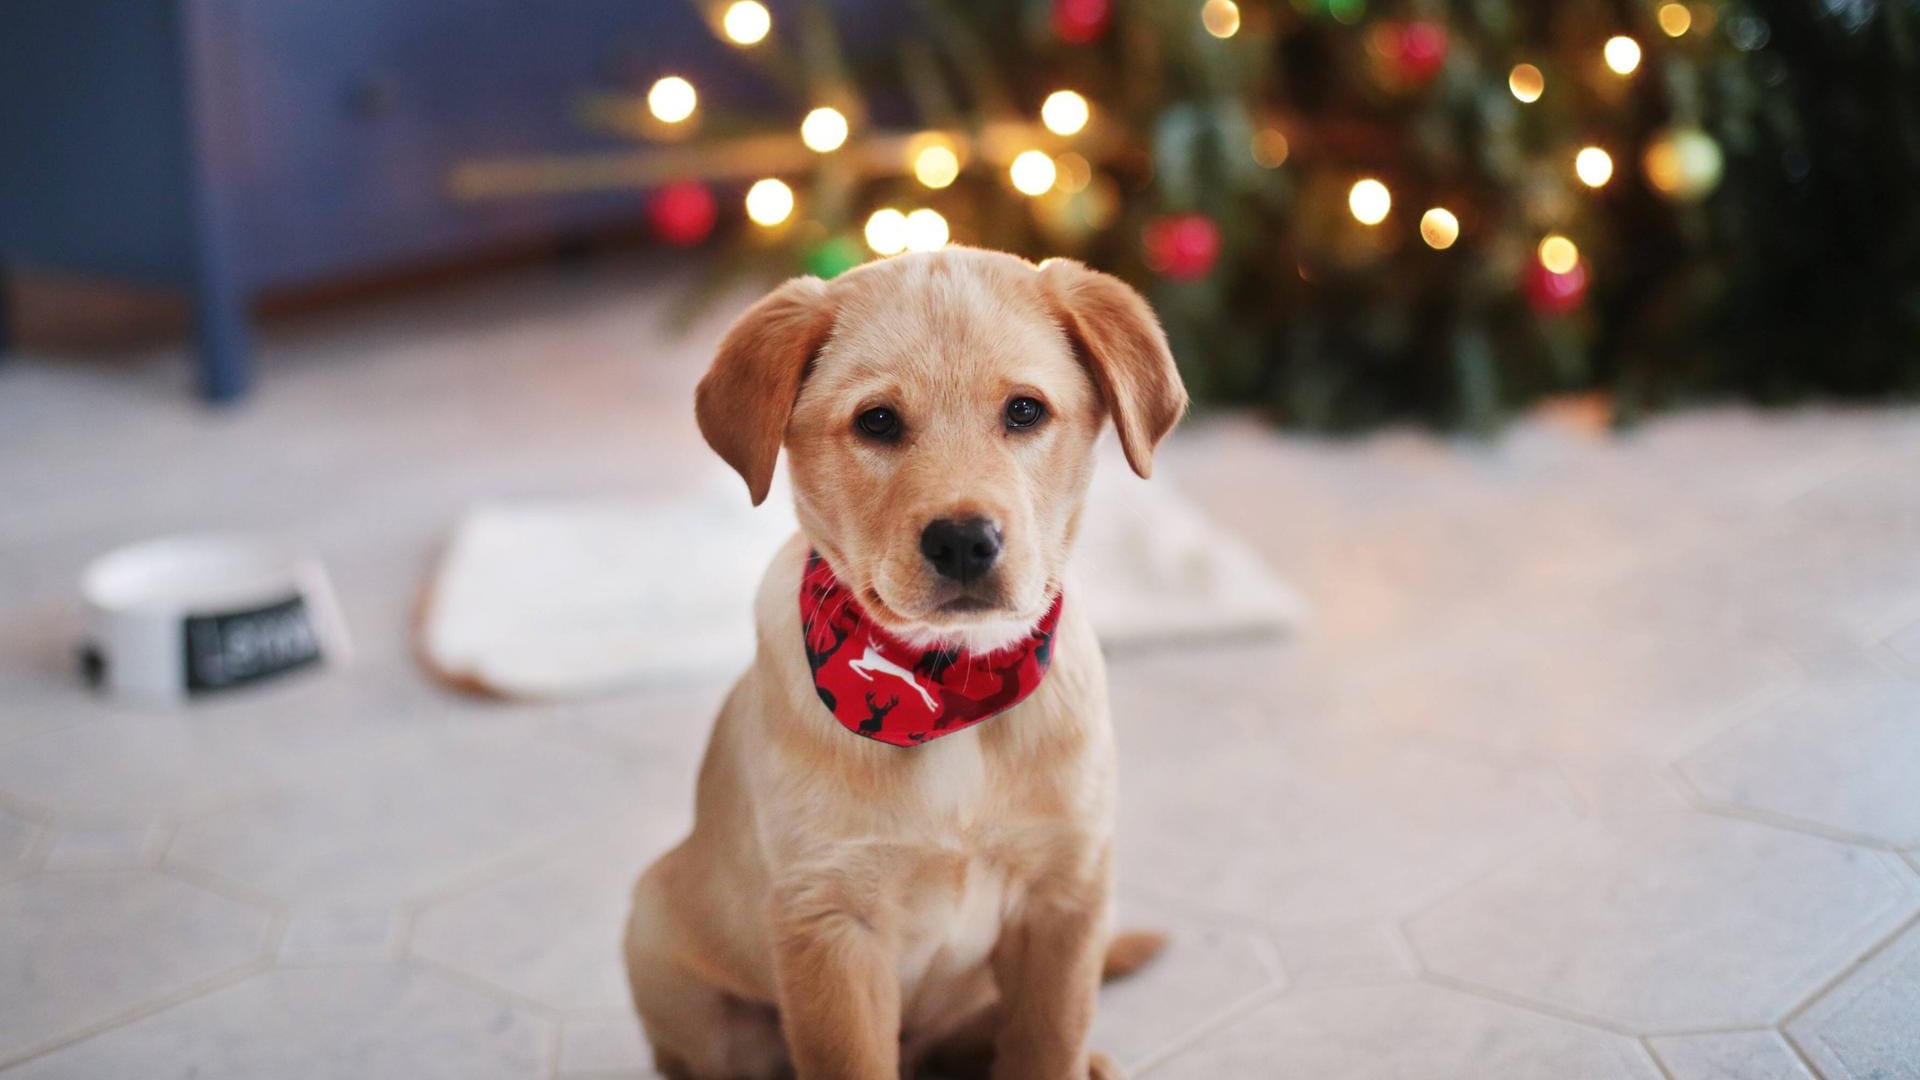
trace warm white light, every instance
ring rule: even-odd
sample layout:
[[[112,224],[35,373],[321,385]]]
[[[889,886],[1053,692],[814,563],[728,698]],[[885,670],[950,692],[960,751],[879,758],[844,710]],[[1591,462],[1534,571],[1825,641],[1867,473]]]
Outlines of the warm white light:
[[[1349,207],[1355,218],[1362,223],[1370,226],[1379,224],[1388,216],[1391,206],[1391,195],[1387,187],[1377,179],[1365,178],[1355,183],[1349,193]]]
[[[1551,234],[1542,240],[1538,247],[1537,254],[1542,265],[1551,272],[1557,274],[1569,273],[1578,265],[1579,253],[1575,243],[1563,235]]]
[[[1575,172],[1581,182],[1592,188],[1602,187],[1610,180],[1614,169],[1613,161],[1607,151],[1595,146],[1589,146],[1579,150],[1575,160]]]
[[[648,107],[653,116],[663,122],[671,124],[683,121],[692,115],[697,105],[697,97],[694,87],[685,79],[678,76],[669,76],[660,79],[653,84],[647,96]]]
[[[1677,38],[1683,36],[1692,25],[1692,15],[1686,5],[1678,2],[1664,3],[1658,10],[1657,19],[1660,27],[1668,36]]]
[[[957,179],[960,169],[960,162],[954,151],[946,145],[934,144],[922,148],[914,158],[913,167],[916,178],[928,188],[941,189],[950,185]]]
[[[736,44],[745,46],[757,44],[765,38],[771,29],[771,17],[767,8],[756,0],[737,0],[726,9],[722,19],[722,26],[726,37]]]
[[[1240,29],[1241,17],[1238,5],[1232,0],[1207,0],[1202,9],[1201,16],[1204,27],[1214,37],[1223,39],[1231,37]]]
[[[1038,196],[1048,191],[1055,183],[1057,172],[1054,162],[1045,152],[1035,149],[1029,149],[1016,156],[1010,166],[1009,174],[1014,187],[1022,193],[1031,196]]]
[[[896,209],[884,208],[874,212],[865,224],[864,235],[867,243],[877,253],[883,255],[895,255],[905,250],[908,243],[908,225],[906,216]]]
[[[765,178],[752,185],[745,197],[745,206],[748,218],[758,225],[770,227],[778,225],[787,220],[793,210],[795,203],[793,191],[786,183],[774,178]]]
[[[1063,136],[1071,136],[1082,130],[1090,120],[1090,108],[1086,99],[1079,94],[1069,90],[1060,90],[1049,95],[1041,108],[1041,119],[1050,132]]]
[[[1610,38],[1603,47],[1603,56],[1608,67],[1617,74],[1624,76],[1632,73],[1640,64],[1642,53],[1641,46],[1633,38],[1621,35]]]
[[[1431,247],[1437,250],[1443,250],[1453,245],[1459,236],[1459,221],[1453,213],[1442,207],[1435,207],[1426,211],[1420,222],[1420,232],[1423,240]]]
[[[921,208],[906,215],[904,222],[906,247],[910,250],[919,251],[935,250],[945,245],[949,239],[949,226],[943,216],[933,209]]]
[[[832,107],[819,107],[808,113],[801,126],[801,135],[803,142],[809,149],[819,153],[827,153],[839,148],[846,141],[849,131],[848,123],[844,115]]]
[[[1540,98],[1544,90],[1544,77],[1539,68],[1529,63],[1523,63],[1515,66],[1510,72],[1509,83],[1510,91],[1517,100],[1523,103],[1532,103]]]

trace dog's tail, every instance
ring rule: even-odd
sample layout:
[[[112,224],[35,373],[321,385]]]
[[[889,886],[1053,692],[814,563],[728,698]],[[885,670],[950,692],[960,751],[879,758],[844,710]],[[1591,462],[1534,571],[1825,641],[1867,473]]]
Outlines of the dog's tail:
[[[1117,931],[1110,940],[1105,956],[1102,971],[1102,981],[1110,981],[1126,977],[1138,971],[1156,957],[1169,942],[1168,934],[1160,931],[1135,929]]]

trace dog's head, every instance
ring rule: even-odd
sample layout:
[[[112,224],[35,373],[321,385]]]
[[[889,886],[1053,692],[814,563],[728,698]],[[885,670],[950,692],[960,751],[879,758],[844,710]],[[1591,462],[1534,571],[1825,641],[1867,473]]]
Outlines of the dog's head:
[[[808,276],[789,281],[745,313],[728,332],[696,395],[698,424],[709,445],[744,477],[756,505],[765,498],[781,445],[786,445],[801,527],[869,612],[890,630],[917,644],[956,643],[987,650],[1018,639],[1051,605],[1091,474],[1091,447],[1110,416],[1134,471],[1148,476],[1154,449],[1186,410],[1187,398],[1162,332],[1146,302],[1122,281],[1063,259],[1035,266],[1011,256],[961,247],[874,262],[828,283]]]

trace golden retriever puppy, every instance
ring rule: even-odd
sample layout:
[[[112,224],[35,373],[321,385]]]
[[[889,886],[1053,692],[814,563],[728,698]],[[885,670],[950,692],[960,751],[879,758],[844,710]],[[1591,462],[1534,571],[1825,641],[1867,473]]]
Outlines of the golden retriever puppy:
[[[1160,944],[1154,935],[1112,935],[1114,758],[1102,655],[1081,607],[1061,582],[1103,424],[1111,417],[1132,469],[1146,477],[1155,447],[1183,415],[1188,401],[1160,327],[1144,300],[1122,281],[1061,259],[1036,266],[1002,253],[955,248],[877,261],[831,281],[789,280],[732,325],[697,393],[697,421],[710,446],[742,475],[756,504],[765,499],[780,449],[786,446],[801,531],[776,557],[756,596],[757,657],[723,704],[700,772],[692,834],[639,878],[624,944],[633,999],[664,1075],[699,1080],[797,1075],[805,1080],[898,1080],[931,1056],[980,1050],[997,1078],[1059,1080],[1118,1075],[1086,1045],[1100,978],[1143,962]]]

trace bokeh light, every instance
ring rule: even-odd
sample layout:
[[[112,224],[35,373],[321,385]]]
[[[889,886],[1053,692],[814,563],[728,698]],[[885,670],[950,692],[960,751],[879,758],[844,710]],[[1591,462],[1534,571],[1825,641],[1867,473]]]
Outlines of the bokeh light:
[[[779,179],[767,178],[758,181],[750,187],[745,198],[745,206],[748,218],[758,225],[769,227],[778,225],[787,220],[793,210],[795,203],[794,193],[788,185]]]
[[[1624,76],[1632,74],[1640,64],[1642,55],[1641,45],[1634,39],[1623,34],[1608,39],[1603,48],[1603,55],[1606,65],[1615,73]]]
[[[1044,102],[1041,111],[1042,122],[1052,133],[1063,136],[1071,136],[1081,131],[1090,120],[1090,107],[1085,98],[1072,90],[1059,90],[1049,95]]]
[[[767,8],[757,0],[738,0],[727,7],[722,18],[722,26],[725,36],[734,43],[745,46],[754,45],[765,39],[771,28],[771,17]]]
[[[1076,193],[1085,189],[1092,179],[1092,165],[1081,153],[1067,152],[1054,157],[1056,169],[1056,188],[1067,193]]]
[[[1589,187],[1596,188],[1602,187],[1611,179],[1614,169],[1612,158],[1605,150],[1595,146],[1586,146],[1578,152],[1575,159],[1575,172],[1580,181]]]
[[[865,240],[871,249],[884,256],[897,254],[907,249],[909,232],[906,215],[894,208],[883,208],[871,214],[864,228]]]
[[[831,152],[845,143],[849,132],[849,125],[844,115],[832,107],[820,107],[809,112],[802,122],[801,131],[803,143],[810,149],[819,153]]]
[[[647,96],[648,109],[656,119],[669,124],[682,122],[692,115],[697,106],[697,94],[691,83],[679,76],[666,76],[653,83]]]
[[[1428,246],[1436,250],[1443,250],[1452,246],[1457,240],[1459,233],[1459,223],[1457,217],[1450,211],[1442,207],[1436,207],[1426,210],[1420,221],[1420,233],[1423,240]]]
[[[1540,243],[1537,250],[1539,261],[1549,271],[1556,274],[1570,273],[1579,262],[1579,252],[1577,246],[1568,238],[1559,234],[1549,234]]]
[[[1657,20],[1661,28],[1668,36],[1677,38],[1683,36],[1691,26],[1693,21],[1692,13],[1684,3],[1670,2],[1662,5],[1657,12]]]
[[[1263,167],[1271,169],[1276,168],[1285,163],[1290,153],[1290,145],[1284,133],[1276,128],[1264,128],[1253,136],[1251,149],[1254,160]]]
[[[1520,63],[1510,71],[1509,82],[1510,93],[1521,103],[1532,103],[1540,98],[1544,90],[1544,76],[1538,67],[1530,63]]]
[[[947,244],[950,234],[949,225],[941,214],[931,208],[921,208],[908,213],[904,220],[906,249],[916,251],[928,251],[937,249]]]
[[[957,179],[960,171],[960,162],[958,156],[951,147],[943,143],[931,143],[921,148],[913,158],[913,169],[916,179],[927,188],[940,189],[948,187]]]
[[[1217,38],[1223,39],[1233,37],[1241,27],[1241,15],[1238,5],[1232,0],[1207,0],[1201,11],[1202,22],[1208,33]]]
[[[1380,224],[1388,215],[1391,208],[1391,194],[1387,187],[1376,178],[1364,178],[1354,184],[1349,193],[1349,207],[1354,217],[1362,223],[1370,226]]]
[[[1057,170],[1052,158],[1042,151],[1030,148],[1016,156],[1010,166],[1009,173],[1013,186],[1022,193],[1031,196],[1038,196],[1051,189],[1056,180]]]

